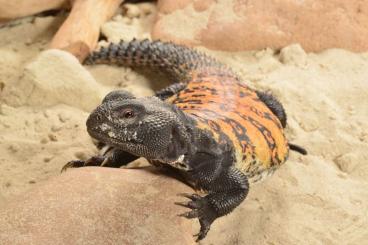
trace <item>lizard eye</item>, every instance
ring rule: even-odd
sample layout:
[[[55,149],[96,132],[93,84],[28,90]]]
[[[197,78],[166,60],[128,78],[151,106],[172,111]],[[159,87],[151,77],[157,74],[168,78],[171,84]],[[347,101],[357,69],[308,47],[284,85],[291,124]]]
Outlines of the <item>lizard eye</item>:
[[[129,119],[127,118],[131,118],[135,116],[135,114],[133,110],[131,109],[125,109],[122,113],[123,117]]]

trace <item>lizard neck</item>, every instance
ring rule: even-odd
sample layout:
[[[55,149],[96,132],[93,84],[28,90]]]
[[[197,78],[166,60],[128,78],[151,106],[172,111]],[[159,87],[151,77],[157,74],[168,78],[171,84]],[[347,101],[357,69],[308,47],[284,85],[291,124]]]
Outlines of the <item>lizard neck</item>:
[[[209,159],[214,160],[221,159],[223,154],[229,151],[228,147],[220,145],[214,140],[213,135],[210,131],[204,130],[197,127],[196,119],[181,111],[179,112],[180,122],[174,128],[170,145],[163,159],[158,159],[162,163],[167,164],[175,168],[186,171],[195,169],[201,165],[201,161],[205,161]]]
[[[195,151],[195,147],[196,123],[193,119],[183,112],[174,106],[174,110],[177,115],[177,121],[172,127],[171,137],[166,152],[162,152],[160,159],[153,159],[155,160],[159,160],[160,162],[169,164],[175,162],[183,160],[185,156],[190,155]]]

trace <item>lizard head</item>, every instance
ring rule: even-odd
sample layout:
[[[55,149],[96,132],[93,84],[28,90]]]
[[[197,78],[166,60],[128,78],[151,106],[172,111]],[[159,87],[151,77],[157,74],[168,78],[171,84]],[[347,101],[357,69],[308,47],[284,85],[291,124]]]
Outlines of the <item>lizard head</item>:
[[[190,143],[190,123],[186,115],[174,106],[154,97],[135,98],[131,93],[119,90],[109,93],[103,100],[101,104],[92,112],[87,120],[87,132],[94,138],[100,141],[128,152],[137,156],[144,157],[151,160],[158,160],[162,162],[170,162],[185,154]]]

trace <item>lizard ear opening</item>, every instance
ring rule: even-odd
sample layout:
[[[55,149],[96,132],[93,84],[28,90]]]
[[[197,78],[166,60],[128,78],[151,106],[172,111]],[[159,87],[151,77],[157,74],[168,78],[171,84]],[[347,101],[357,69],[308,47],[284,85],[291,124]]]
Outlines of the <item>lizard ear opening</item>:
[[[109,93],[105,96],[102,102],[102,104],[107,102],[110,101],[120,101],[128,99],[133,99],[136,97],[133,94],[127,91],[121,90],[117,90]]]

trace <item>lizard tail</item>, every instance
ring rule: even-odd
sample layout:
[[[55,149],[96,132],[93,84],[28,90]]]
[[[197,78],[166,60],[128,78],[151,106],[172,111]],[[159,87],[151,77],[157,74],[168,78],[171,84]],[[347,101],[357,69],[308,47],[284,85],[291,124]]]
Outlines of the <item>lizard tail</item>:
[[[204,54],[181,45],[174,44],[170,42],[152,41],[146,39],[141,41],[134,39],[129,42],[119,41],[121,42],[116,44],[112,43],[107,47],[103,47],[98,51],[94,52],[86,59],[85,64],[116,64],[125,66],[146,67],[151,67],[161,70],[165,73],[167,73],[179,81],[184,81],[189,80],[192,76],[194,71],[198,72],[213,69],[221,70],[230,72],[229,68],[210,57]]]
[[[288,145],[289,145],[290,150],[292,150],[297,152],[303,155],[307,155],[307,150],[304,148],[300,146],[293,144],[289,143]]]

